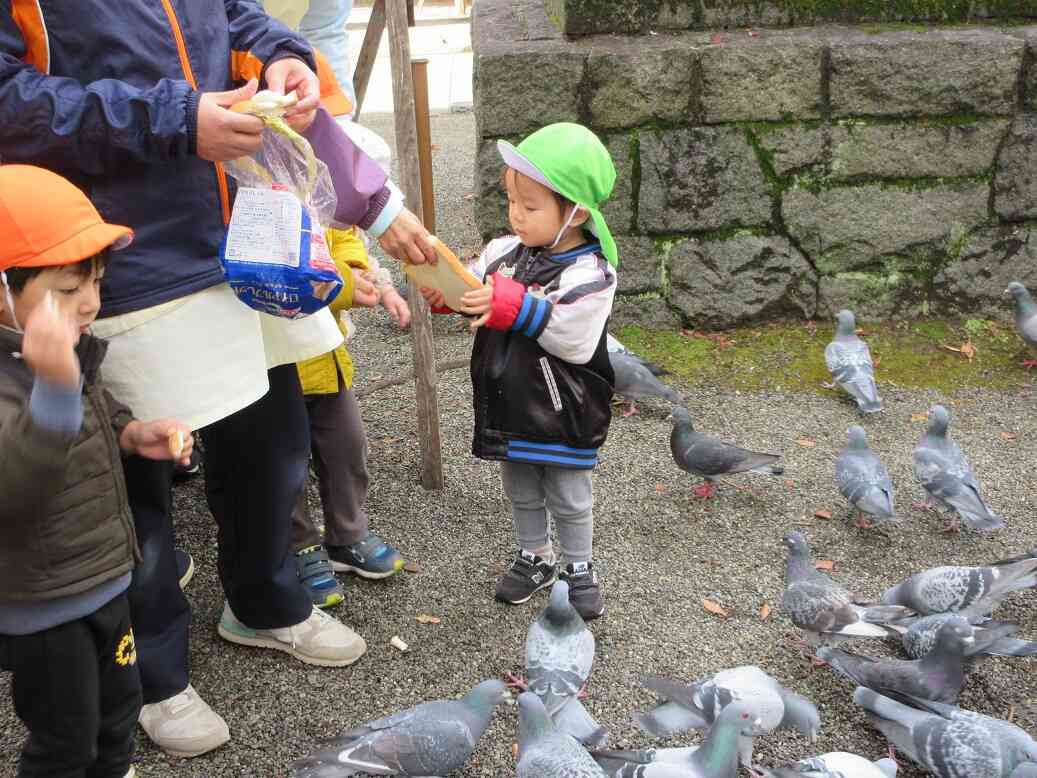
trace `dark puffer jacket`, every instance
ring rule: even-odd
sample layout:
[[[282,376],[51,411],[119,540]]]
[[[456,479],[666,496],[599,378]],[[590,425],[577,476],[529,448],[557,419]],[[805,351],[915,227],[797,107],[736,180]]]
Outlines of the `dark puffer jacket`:
[[[10,330],[0,329],[0,600],[17,601],[45,600],[80,593],[129,572],[140,558],[124,481],[118,438],[133,416],[129,409],[115,401],[98,381],[98,372],[107,347],[104,341],[83,334],[77,350],[84,379],[82,425],[77,435],[62,435],[39,427],[30,416],[29,401],[34,379],[33,374],[18,356],[23,338]]]

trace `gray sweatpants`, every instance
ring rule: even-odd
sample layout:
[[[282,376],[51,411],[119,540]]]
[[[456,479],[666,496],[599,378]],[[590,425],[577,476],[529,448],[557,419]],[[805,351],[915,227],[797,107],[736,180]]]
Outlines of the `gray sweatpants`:
[[[550,546],[550,522],[553,518],[562,559],[565,564],[591,561],[593,538],[593,502],[591,470],[575,470],[523,463],[501,462],[501,474],[504,491],[512,502],[515,529],[519,548],[532,551]]]

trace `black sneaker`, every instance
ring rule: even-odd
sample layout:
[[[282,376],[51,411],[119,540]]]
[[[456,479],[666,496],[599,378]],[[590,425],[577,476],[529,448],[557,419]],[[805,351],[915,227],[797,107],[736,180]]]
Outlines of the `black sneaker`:
[[[519,604],[526,602],[538,591],[552,585],[558,575],[556,565],[547,562],[540,557],[521,550],[511,566],[497,582],[495,589],[495,598],[506,603]]]
[[[586,622],[604,615],[605,609],[601,588],[597,575],[594,571],[592,563],[586,562],[568,564],[558,575],[569,584],[569,601]]]

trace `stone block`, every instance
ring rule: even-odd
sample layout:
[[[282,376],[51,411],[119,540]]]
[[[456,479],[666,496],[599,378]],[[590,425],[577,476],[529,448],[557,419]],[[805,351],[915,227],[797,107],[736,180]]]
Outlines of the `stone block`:
[[[976,176],[989,173],[993,166],[998,146],[1008,127],[1008,120],[991,120],[958,125],[893,124],[864,125],[847,122],[833,128],[831,134],[831,179],[842,180],[858,177],[885,178],[902,178]]]
[[[617,175],[612,194],[601,209],[611,230],[616,234],[633,233],[634,205],[634,171],[637,137],[637,133],[628,133],[602,138],[615,164]]]
[[[548,15],[566,35],[576,36],[603,33],[622,33],[629,34],[643,31],[658,12],[661,6],[666,0],[624,0],[620,3],[613,0],[541,0],[546,6]],[[680,3],[686,3],[690,0],[676,0]]]
[[[475,191],[474,214],[477,228],[483,239],[488,240],[510,232],[507,211],[507,199],[502,180],[504,165],[496,146],[496,139],[485,139],[478,142],[475,170]]]
[[[820,277],[818,286],[817,317],[822,320],[833,319],[840,310],[847,308],[853,310],[858,321],[878,321],[894,318],[911,318],[926,314],[927,296],[925,285],[910,274],[893,269],[873,270],[869,272],[850,272]]]
[[[956,238],[987,222],[988,187],[983,185],[937,186],[923,191],[872,185],[834,188],[815,193],[802,189],[789,190],[783,197],[782,212],[789,233],[810,257],[823,276],[866,269],[886,255],[902,255],[907,258],[928,252],[932,247],[952,244]]]
[[[752,321],[789,317],[808,318],[814,315],[815,305],[814,273],[809,263],[785,237],[744,234],[724,240],[712,241],[686,240],[674,246],[669,255],[670,301],[693,326],[713,328],[729,327]]]
[[[791,126],[767,131],[756,130],[756,136],[761,147],[767,151],[770,156],[773,169],[778,176],[785,177],[791,174],[812,169],[819,169],[827,165],[828,157],[828,137],[830,131],[828,127]]]
[[[766,225],[771,217],[772,202],[762,170],[743,129],[735,127],[708,127],[661,131],[641,131],[640,136],[641,177],[638,220],[640,232],[660,234],[689,231],[709,231],[729,227],[748,227]]]
[[[1002,148],[994,181],[994,197],[995,209],[999,217],[1008,221],[1017,221],[1037,217],[1037,114],[1023,114],[1014,121]]]
[[[787,8],[778,3],[747,0],[700,0],[702,7],[702,15],[701,26],[707,30],[714,29],[741,30],[754,27],[776,27],[785,26],[791,22],[792,15]]]
[[[662,291],[662,281],[663,255],[651,238],[617,235],[616,239],[619,252],[620,263],[618,271],[618,292],[622,294],[637,294]]]
[[[645,295],[623,296],[616,296],[610,320],[610,329],[630,325],[640,326],[652,330],[671,330],[680,326],[681,322],[679,315],[671,308],[665,299],[657,295]]]
[[[721,45],[706,45],[700,51],[701,73],[701,102],[704,121],[710,123],[816,118],[820,116],[823,40],[814,34],[770,31],[757,39],[740,33]]]
[[[637,126],[653,121],[684,122],[689,120],[692,92],[694,52],[687,48],[664,48],[631,39],[627,41],[611,40],[607,52],[589,54],[587,62],[586,93],[587,116],[592,127],[621,128]]]
[[[1019,281],[1037,293],[1037,229],[1029,225],[1003,225],[980,230],[968,237],[957,258],[953,258],[933,279],[933,293],[935,312],[944,315],[978,314],[1007,321],[1012,320],[1012,306],[1003,293],[1011,281]]]
[[[1016,85],[1023,59],[1024,43],[1021,39],[992,30],[964,29],[960,30],[931,30],[919,33],[895,32],[870,36],[858,33],[833,34],[830,49],[830,102],[833,116],[934,116],[973,113],[996,115],[1012,115],[1016,102]]]

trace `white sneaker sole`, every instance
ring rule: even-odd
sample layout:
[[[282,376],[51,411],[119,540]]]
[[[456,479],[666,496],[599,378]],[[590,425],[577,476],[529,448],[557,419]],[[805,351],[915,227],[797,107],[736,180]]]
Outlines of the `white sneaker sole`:
[[[200,756],[215,750],[231,740],[228,734],[226,737],[214,738],[210,741],[189,750],[178,748],[170,748],[153,741],[163,752],[172,757],[183,759],[192,758]]]
[[[330,659],[312,656],[299,651],[295,648],[274,638],[246,636],[226,629],[221,621],[218,626],[218,635],[229,642],[246,646],[276,650],[289,654],[305,664],[327,667],[345,667],[353,664],[361,658],[366,652],[366,643],[362,644],[361,650],[356,655],[338,659]]]
[[[331,565],[334,572],[341,573],[352,573],[366,579],[375,580],[381,580],[392,576],[403,570],[403,565],[383,573],[378,573],[339,562],[331,559]]]
[[[189,564],[187,569],[179,580],[179,587],[183,592],[186,588],[193,578],[195,571],[195,566],[193,557],[189,556]]]

